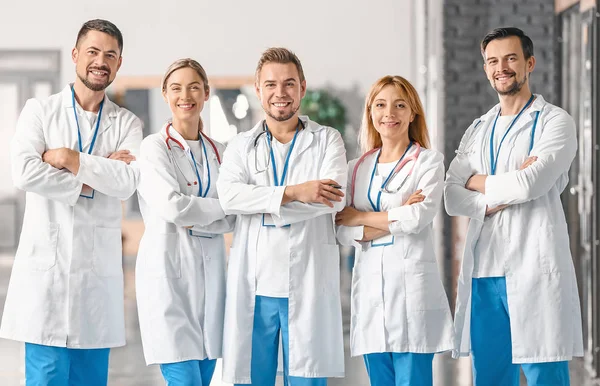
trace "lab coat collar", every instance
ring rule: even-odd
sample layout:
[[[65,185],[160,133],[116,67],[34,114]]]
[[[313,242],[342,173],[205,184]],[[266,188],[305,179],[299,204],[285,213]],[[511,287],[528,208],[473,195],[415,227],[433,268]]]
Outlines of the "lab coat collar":
[[[104,103],[98,135],[100,135],[104,132],[111,127],[114,120],[117,116],[117,109],[115,108],[115,104],[110,101],[106,94],[104,97]],[[62,91],[61,94],[63,105],[68,111],[68,116],[73,117],[73,111],[71,88],[72,84],[68,84]],[[86,149],[91,143],[93,136],[88,136],[83,143],[83,148]],[[81,108],[76,100],[76,105],[80,110]]]
[[[535,99],[530,107],[526,110],[515,124],[515,130],[523,127],[533,120],[537,112],[541,112],[547,104],[543,97],[539,94],[534,94],[536,98]],[[493,122],[500,109],[500,104],[498,103],[491,109],[479,119],[484,123],[491,120]]]

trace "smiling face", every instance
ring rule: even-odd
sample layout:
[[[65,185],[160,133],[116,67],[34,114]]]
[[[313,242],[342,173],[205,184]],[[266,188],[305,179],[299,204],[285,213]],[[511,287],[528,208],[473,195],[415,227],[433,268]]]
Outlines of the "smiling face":
[[[76,66],[76,71],[78,79],[89,89],[93,91],[101,91],[107,88],[115,78],[118,71],[121,65],[122,60],[117,39],[108,34],[99,31],[91,30],[82,38],[77,47],[73,48],[72,53],[72,59]]]
[[[183,120],[198,119],[205,103],[208,99],[209,95],[208,89],[202,78],[195,69],[188,67],[184,67],[172,72],[167,79],[165,88],[162,95],[169,105],[174,119]]]
[[[528,89],[528,78],[535,66],[535,59],[533,56],[528,59],[525,58],[521,42],[519,38],[515,36],[511,36],[505,38],[492,40],[486,47],[485,52],[484,70],[491,85],[499,95],[516,95],[527,85]]]
[[[306,81],[300,81],[298,70],[293,63],[280,63],[270,62],[264,64],[258,75],[257,81],[255,85],[255,91],[267,116],[277,121],[282,122],[293,118],[297,120],[297,116],[301,101],[306,92]]]
[[[393,85],[387,85],[374,97],[373,102],[370,107],[371,117],[373,125],[382,138],[388,139],[395,142],[409,136],[409,124],[414,120],[415,115],[403,95],[397,87]]]

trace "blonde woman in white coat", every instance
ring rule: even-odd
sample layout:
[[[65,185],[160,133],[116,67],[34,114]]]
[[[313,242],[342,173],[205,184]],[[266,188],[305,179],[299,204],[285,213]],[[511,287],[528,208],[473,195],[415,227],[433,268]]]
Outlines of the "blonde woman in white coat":
[[[200,113],[210,93],[206,73],[200,64],[190,59],[181,59],[171,65],[164,76],[162,86],[163,95],[173,114],[172,119],[158,133],[148,136],[141,144],[141,180],[139,188],[140,205],[146,229],[140,244],[136,268],[136,286],[142,343],[147,364],[160,364],[163,376],[168,386],[191,385],[209,385],[214,371],[216,359],[221,357],[225,292],[225,251],[223,234],[233,229],[233,218],[225,216],[217,197],[216,184],[223,146],[215,142],[203,133]]]
[[[353,274],[352,295],[351,350],[353,356],[363,355],[369,376],[371,385],[432,385],[432,360],[435,353],[453,349],[453,326],[447,298],[440,279],[433,244],[432,222],[439,208],[444,184],[443,156],[438,152],[428,149],[429,139],[422,106],[416,90],[408,81],[399,76],[386,76],[376,82],[368,93],[360,136],[362,149],[365,153],[362,157],[349,163],[349,205],[336,216],[338,239],[343,245],[354,245],[358,252]]]

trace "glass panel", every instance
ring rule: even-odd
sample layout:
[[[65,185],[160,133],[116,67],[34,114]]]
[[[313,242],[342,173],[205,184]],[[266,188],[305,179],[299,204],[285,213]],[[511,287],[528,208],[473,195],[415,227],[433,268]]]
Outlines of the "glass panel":
[[[42,99],[48,97],[53,94],[52,93],[52,84],[49,82],[36,82],[33,87],[33,95],[35,98]]]
[[[14,133],[19,112],[18,99],[19,101],[18,90],[18,85],[15,83],[0,83],[0,136],[3,140],[0,143],[0,181],[11,181],[9,162],[9,143]],[[11,183],[2,183],[0,186],[0,198],[7,195],[13,195],[16,190]]]

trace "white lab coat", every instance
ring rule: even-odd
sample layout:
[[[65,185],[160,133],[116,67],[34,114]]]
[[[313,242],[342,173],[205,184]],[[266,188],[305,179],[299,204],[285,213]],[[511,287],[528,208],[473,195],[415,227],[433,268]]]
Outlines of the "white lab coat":
[[[223,380],[232,383],[250,383],[253,320],[255,303],[256,251],[263,213],[271,214],[276,226],[291,224],[289,235],[290,257],[289,278],[289,375],[301,377],[342,377],[344,373],[343,339],[339,274],[339,250],[336,244],[333,214],[344,207],[344,199],[330,208],[324,205],[293,202],[280,206],[285,186],[274,187],[271,167],[261,174],[255,172],[253,141],[263,127],[260,122],[254,128],[235,137],[227,147],[217,187],[225,214],[238,214],[228,269],[223,356]],[[291,185],[319,179],[332,179],[338,182],[345,192],[347,173],[344,143],[338,131],[301,117],[307,128],[299,132],[290,160],[286,184]],[[267,147],[264,142],[259,148],[259,160],[266,156]]]
[[[177,149],[172,152],[172,159],[166,144],[165,127],[161,131],[145,138],[141,147],[139,196],[145,231],[140,243],[136,266],[136,293],[143,349],[147,364],[171,363],[192,360],[215,359],[221,357],[225,298],[225,250],[223,233],[232,231],[235,219],[234,215],[226,218],[217,197],[216,183],[219,173],[219,164],[213,148],[205,138],[205,144],[210,164],[211,184],[206,198],[198,197],[198,186],[188,186],[185,178],[195,178],[195,172],[187,157],[189,146],[177,131],[171,128],[170,135],[184,145],[185,153]],[[202,238],[189,235],[188,226],[193,226],[193,230],[213,234],[214,238]],[[202,179],[204,190],[208,181],[208,171],[204,164]],[[215,142],[221,156],[225,146]],[[177,147],[174,142],[170,141],[171,147]],[[180,171],[173,162],[178,162]]]
[[[26,191],[26,207],[22,230],[9,285],[0,332],[0,337],[43,345],[74,348],[107,348],[125,345],[125,339],[121,231],[122,207],[121,201],[131,196],[136,190],[139,174],[135,166],[106,158],[112,152],[125,149],[137,155],[142,138],[142,123],[135,115],[113,103],[106,96],[97,138],[92,155],[86,154],[93,137],[82,137],[83,151],[80,155],[80,167],[77,176],[66,170],[59,170],[42,161],[41,157],[45,150],[63,147],[78,149],[77,128],[73,112],[71,91],[68,85],[62,92],[41,100],[28,100],[18,120],[16,132],[11,144],[11,162],[13,181],[18,188]],[[95,188],[94,199],[80,197],[83,183]]]
[[[505,240],[505,264],[508,304],[510,317],[513,363],[531,363],[564,361],[583,354],[581,315],[575,273],[570,253],[567,226],[559,195],[567,185],[569,169],[577,148],[575,124],[572,118],[563,110],[546,102],[539,94],[536,99],[510,130],[519,133],[503,144],[502,152],[509,152],[510,156],[504,166],[509,172],[487,177],[484,194],[467,190],[464,186],[472,174],[490,174],[489,157],[489,138],[493,122],[499,109],[498,104],[470,126],[463,137],[456,155],[448,170],[445,191],[446,211],[452,216],[467,216],[471,218],[468,229],[459,280],[455,319],[456,338],[459,349],[453,356],[468,355],[470,351],[471,287],[474,261],[474,249],[482,227],[487,205],[494,207],[503,204],[512,205],[494,215],[502,217],[504,226],[497,230]],[[537,111],[540,112],[535,134],[535,142],[530,156],[538,156],[537,161],[522,171],[518,169],[528,155],[532,125]]]
[[[422,149],[414,167],[412,174],[408,176],[412,162],[403,167],[390,183],[390,188],[394,188],[407,179],[398,193],[381,195],[381,211],[388,211],[389,229],[394,238],[393,245],[372,247],[370,242],[356,242],[363,237],[363,226],[339,226],[337,237],[341,244],[356,247],[356,256],[352,280],[351,354],[355,356],[371,353],[390,352],[435,353],[453,349],[453,324],[447,297],[440,279],[434,249],[432,223],[441,203],[444,180],[443,155],[437,151]],[[371,175],[378,153],[376,152],[364,158],[357,171],[354,199],[354,207],[361,211],[374,211],[367,197]],[[402,206],[409,196],[420,188],[427,199],[418,204]],[[349,162],[349,193],[351,190],[351,178],[357,160]],[[406,156],[414,154],[416,150],[414,146]],[[378,239],[375,244],[384,242]]]

